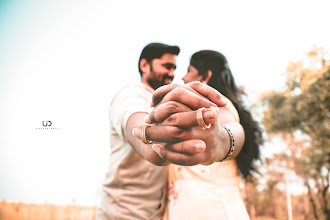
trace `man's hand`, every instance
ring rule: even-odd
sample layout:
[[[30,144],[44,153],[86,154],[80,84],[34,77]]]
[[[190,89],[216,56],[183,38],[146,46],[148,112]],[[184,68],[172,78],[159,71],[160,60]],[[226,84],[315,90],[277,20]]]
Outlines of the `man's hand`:
[[[229,109],[224,107],[218,108],[218,105],[225,106],[229,101],[218,92],[218,91],[204,84],[197,82],[192,83],[180,86],[174,84],[161,87],[154,92],[152,105],[154,108],[144,120],[144,125],[133,127],[132,134],[141,140],[144,134],[146,140],[155,141],[151,144],[145,144],[139,139],[140,146],[138,151],[141,155],[152,163],[158,165],[167,165],[169,162],[182,165],[211,164],[224,158],[228,152],[230,145],[230,139],[226,130],[217,123],[229,125],[235,137],[238,137],[238,146],[233,155],[232,158],[236,156],[240,150],[244,142],[244,132],[240,124],[236,122],[232,114]],[[208,129],[204,129],[197,124],[197,109],[205,108],[202,112],[202,116],[205,123],[212,126]],[[149,123],[143,134],[142,127]]]
[[[176,164],[185,165],[210,164],[224,157],[229,148],[229,139],[227,134],[219,132],[219,129],[217,121],[218,112],[217,108],[210,108],[203,111],[203,117],[206,124],[211,124],[211,129],[203,129],[198,126],[196,117],[197,111],[180,111],[187,108],[187,107],[180,103],[168,102],[170,103],[164,103],[156,107],[151,113],[146,121],[159,123],[147,127],[145,134],[147,139],[156,142],[152,145],[152,149],[163,159]],[[134,128],[133,135],[141,139],[141,128]],[[174,108],[169,108],[168,105],[175,106],[178,112],[171,114],[171,110]],[[223,142],[228,142],[228,148],[224,149]]]

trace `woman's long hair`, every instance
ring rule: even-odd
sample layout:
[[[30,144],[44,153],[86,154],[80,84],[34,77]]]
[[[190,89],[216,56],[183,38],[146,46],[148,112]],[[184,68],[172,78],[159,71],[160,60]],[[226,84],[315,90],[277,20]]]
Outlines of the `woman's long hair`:
[[[244,106],[242,98],[245,93],[237,87],[233,76],[228,65],[226,57],[218,52],[210,50],[202,50],[193,54],[190,61],[190,65],[194,66],[198,70],[200,75],[205,79],[208,70],[212,70],[212,76],[207,84],[216,89],[231,101],[237,110],[240,118],[240,123],[245,131],[245,141],[241,151],[236,158],[236,161],[239,169],[244,178],[250,177],[251,171],[256,171],[256,170],[253,164],[254,161],[259,159],[259,145],[263,143],[262,132],[257,122],[253,119],[249,110]]]

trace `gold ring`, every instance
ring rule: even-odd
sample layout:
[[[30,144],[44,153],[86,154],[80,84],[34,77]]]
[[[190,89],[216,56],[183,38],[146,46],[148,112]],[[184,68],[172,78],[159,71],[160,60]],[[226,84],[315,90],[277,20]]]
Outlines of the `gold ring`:
[[[146,135],[146,128],[151,126],[143,126],[141,130],[141,139],[143,143],[148,144],[152,144],[153,142],[154,141],[147,140]]]
[[[204,120],[203,117],[202,113],[205,108],[203,107],[201,108],[199,108],[196,115],[198,125],[203,129],[209,129],[211,126],[211,124],[206,125]]]

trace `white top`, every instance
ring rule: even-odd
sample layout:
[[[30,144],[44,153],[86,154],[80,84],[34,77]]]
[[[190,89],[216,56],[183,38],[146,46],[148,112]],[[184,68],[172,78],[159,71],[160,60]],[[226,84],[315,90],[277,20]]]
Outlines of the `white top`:
[[[140,112],[151,112],[150,106],[153,90],[142,83],[134,83],[123,87],[115,96],[111,104],[109,114],[110,119],[111,147],[110,162],[102,194],[102,200],[97,215],[97,219],[144,219],[161,219],[164,210],[166,199],[168,167],[157,166],[152,164],[140,156],[127,141],[126,130],[126,124],[128,119],[133,113]]]
[[[235,160],[231,159],[223,162],[216,162],[210,165],[183,166],[172,164],[169,167],[169,178],[168,201],[165,215],[163,220],[183,220],[187,219],[192,220],[198,220],[202,219],[213,220],[250,220],[249,216],[247,212],[238,186],[240,179],[238,172],[238,168]],[[239,122],[239,116],[233,104],[229,101],[226,106],[233,114],[237,122]]]

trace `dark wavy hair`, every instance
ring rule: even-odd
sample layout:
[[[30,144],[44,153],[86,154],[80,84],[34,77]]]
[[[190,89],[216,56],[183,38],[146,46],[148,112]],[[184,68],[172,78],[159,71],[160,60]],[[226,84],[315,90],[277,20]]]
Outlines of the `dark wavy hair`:
[[[239,89],[236,84],[228,64],[226,57],[217,51],[207,50],[203,50],[193,54],[190,60],[190,65],[194,66],[198,71],[200,76],[201,74],[204,80],[208,70],[212,70],[212,76],[207,84],[216,89],[230,100],[237,110],[240,118],[240,122],[245,132],[245,141],[241,151],[236,158],[236,161],[239,169],[244,178],[250,176],[252,171],[257,171],[253,163],[254,161],[259,159],[259,145],[263,144],[262,132],[257,122],[253,118],[249,110],[245,107],[242,99],[245,94],[243,90]]]

